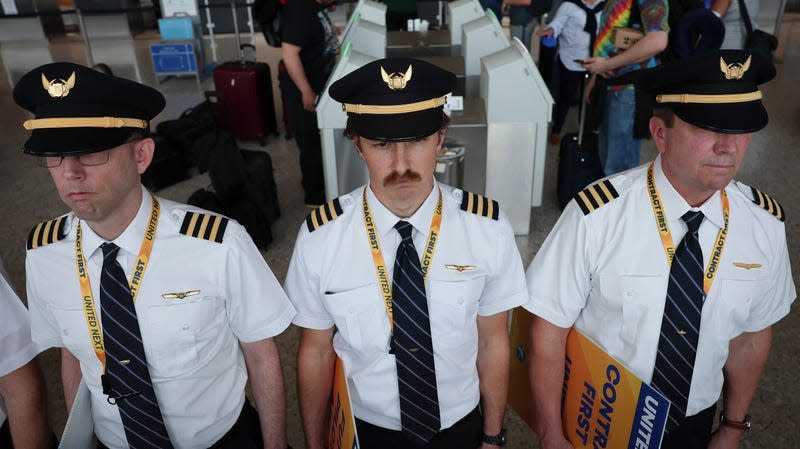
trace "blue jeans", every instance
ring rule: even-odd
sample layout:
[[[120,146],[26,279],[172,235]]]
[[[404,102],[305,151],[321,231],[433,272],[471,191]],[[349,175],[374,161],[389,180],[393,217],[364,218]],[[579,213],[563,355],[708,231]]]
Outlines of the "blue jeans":
[[[599,155],[604,167],[604,171],[607,176],[638,166],[642,141],[633,137],[633,127],[635,112],[635,94],[633,88],[619,91],[609,91],[605,98],[604,113],[599,133]]]

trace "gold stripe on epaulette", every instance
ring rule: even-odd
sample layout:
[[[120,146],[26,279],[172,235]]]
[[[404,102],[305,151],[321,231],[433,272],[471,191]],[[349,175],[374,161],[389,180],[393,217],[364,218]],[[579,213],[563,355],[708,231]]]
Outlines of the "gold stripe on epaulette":
[[[753,195],[753,202],[757,205],[776,217],[781,221],[785,221],[785,215],[782,206],[768,195],[753,187],[751,187]]]
[[[62,216],[55,219],[40,223],[31,229],[27,241],[27,249],[30,250],[56,242],[64,238],[67,234],[64,231],[66,220],[66,216]]]
[[[464,191],[463,193],[461,205],[461,210],[495,220],[499,220],[499,202],[475,193]]]
[[[576,194],[574,198],[579,206],[586,215],[620,196],[609,180],[606,179],[589,186]]]
[[[322,226],[339,217],[343,213],[340,204],[338,197],[312,211],[307,217],[306,222],[309,232],[313,232]]]
[[[225,217],[217,215],[194,212],[187,212],[179,232],[182,234],[192,237],[222,243],[224,235],[229,219]]]

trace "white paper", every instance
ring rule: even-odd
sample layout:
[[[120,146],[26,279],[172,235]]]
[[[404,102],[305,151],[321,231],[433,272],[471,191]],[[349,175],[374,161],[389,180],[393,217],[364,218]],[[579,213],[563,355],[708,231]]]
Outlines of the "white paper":
[[[82,379],[74,402],[72,406],[58,449],[95,449],[97,444],[95,436],[92,416],[90,392]]]

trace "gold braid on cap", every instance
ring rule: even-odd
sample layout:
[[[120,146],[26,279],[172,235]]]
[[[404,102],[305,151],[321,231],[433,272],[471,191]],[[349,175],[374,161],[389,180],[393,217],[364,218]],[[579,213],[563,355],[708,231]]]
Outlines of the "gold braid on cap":
[[[750,93],[734,94],[708,95],[694,94],[667,94],[657,95],[656,100],[659,103],[685,103],[708,104],[723,104],[747,102],[762,99],[762,93],[758,90]]]
[[[342,107],[345,112],[357,114],[369,114],[380,115],[401,114],[415,112],[440,107],[446,103],[446,96],[436,98],[412,103],[396,105],[373,105],[353,104],[343,103]]]
[[[147,120],[131,118],[105,117],[69,117],[67,118],[48,118],[27,120],[23,123],[23,127],[27,130],[43,129],[64,128],[92,127],[97,128],[120,128],[125,127],[146,129],[149,125]]]

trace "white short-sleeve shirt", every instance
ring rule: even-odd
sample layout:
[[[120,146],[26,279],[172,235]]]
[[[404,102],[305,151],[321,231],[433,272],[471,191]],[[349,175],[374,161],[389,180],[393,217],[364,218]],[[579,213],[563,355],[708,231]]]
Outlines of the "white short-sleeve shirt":
[[[207,448],[223,436],[237,420],[243,405],[247,372],[239,342],[252,342],[272,337],[282,332],[290,323],[295,311],[278,282],[242,226],[232,220],[227,223],[221,243],[179,233],[188,211],[205,212],[198,209],[159,198],[161,209],[155,241],[135,304],[150,374],[170,438],[175,448]],[[76,269],[75,239],[78,219],[69,213],[66,224],[66,238],[28,251],[26,263],[32,338],[40,348],[65,347],[79,360],[83,377],[91,393],[95,434],[110,448],[128,447],[118,409],[107,402],[101,386],[102,367],[90,342]],[[151,211],[150,195],[143,188],[143,202],[135,218],[122,234],[113,242],[121,248],[117,258],[129,279],[134,266]],[[82,221],[83,245],[97,313],[102,324],[99,290],[103,239]],[[195,291],[200,293],[180,299],[165,294]]]
[[[448,428],[475,408],[480,400],[479,381],[476,366],[478,335],[476,321],[478,316],[488,316],[519,306],[527,297],[523,268],[511,226],[502,212],[496,220],[460,210],[463,192],[438,183],[418,211],[406,220],[413,225],[412,239],[421,258],[440,189],[443,195],[443,210],[440,235],[425,284],[428,301],[442,428]],[[333,341],[334,349],[345,365],[354,413],[360,419],[385,428],[399,430],[401,426],[395,355],[389,354],[391,330],[366,234],[362,210],[363,187],[338,198],[343,214],[310,233],[305,223],[300,230],[284,288],[298,311],[293,322],[299,326],[314,329],[336,329]],[[394,226],[399,219],[380,203],[369,188],[368,201],[376,226],[391,283],[396,251],[401,239]],[[475,268],[457,272],[453,265],[468,265]]]
[[[654,366],[669,277],[669,268],[646,188],[646,174],[649,163],[608,178],[620,196],[585,215],[575,200],[571,201],[527,270],[527,278],[530,297],[526,309],[560,327],[577,327],[646,382],[650,381]],[[722,369],[727,359],[730,340],[744,332],[755,332],[770,326],[787,314],[796,294],[791,274],[784,224],[766,210],[754,204],[752,188],[732,181],[725,189],[730,203],[729,229],[718,272],[703,306],[697,353],[686,415],[693,415],[717,402],[723,383]],[[660,157],[654,163],[655,182],[663,202],[674,244],[678,245],[688,229],[680,217],[691,208],[671,185],[662,171]],[[716,193],[698,208],[706,216],[699,230],[699,237],[706,267],[718,232],[724,224],[720,194]]]
[[[31,361],[38,352],[31,338],[28,312],[7,280],[0,264],[0,317],[2,317],[2,326],[0,326],[0,343],[0,377],[6,376]],[[0,396],[0,425],[4,422],[7,416],[4,401]]]

